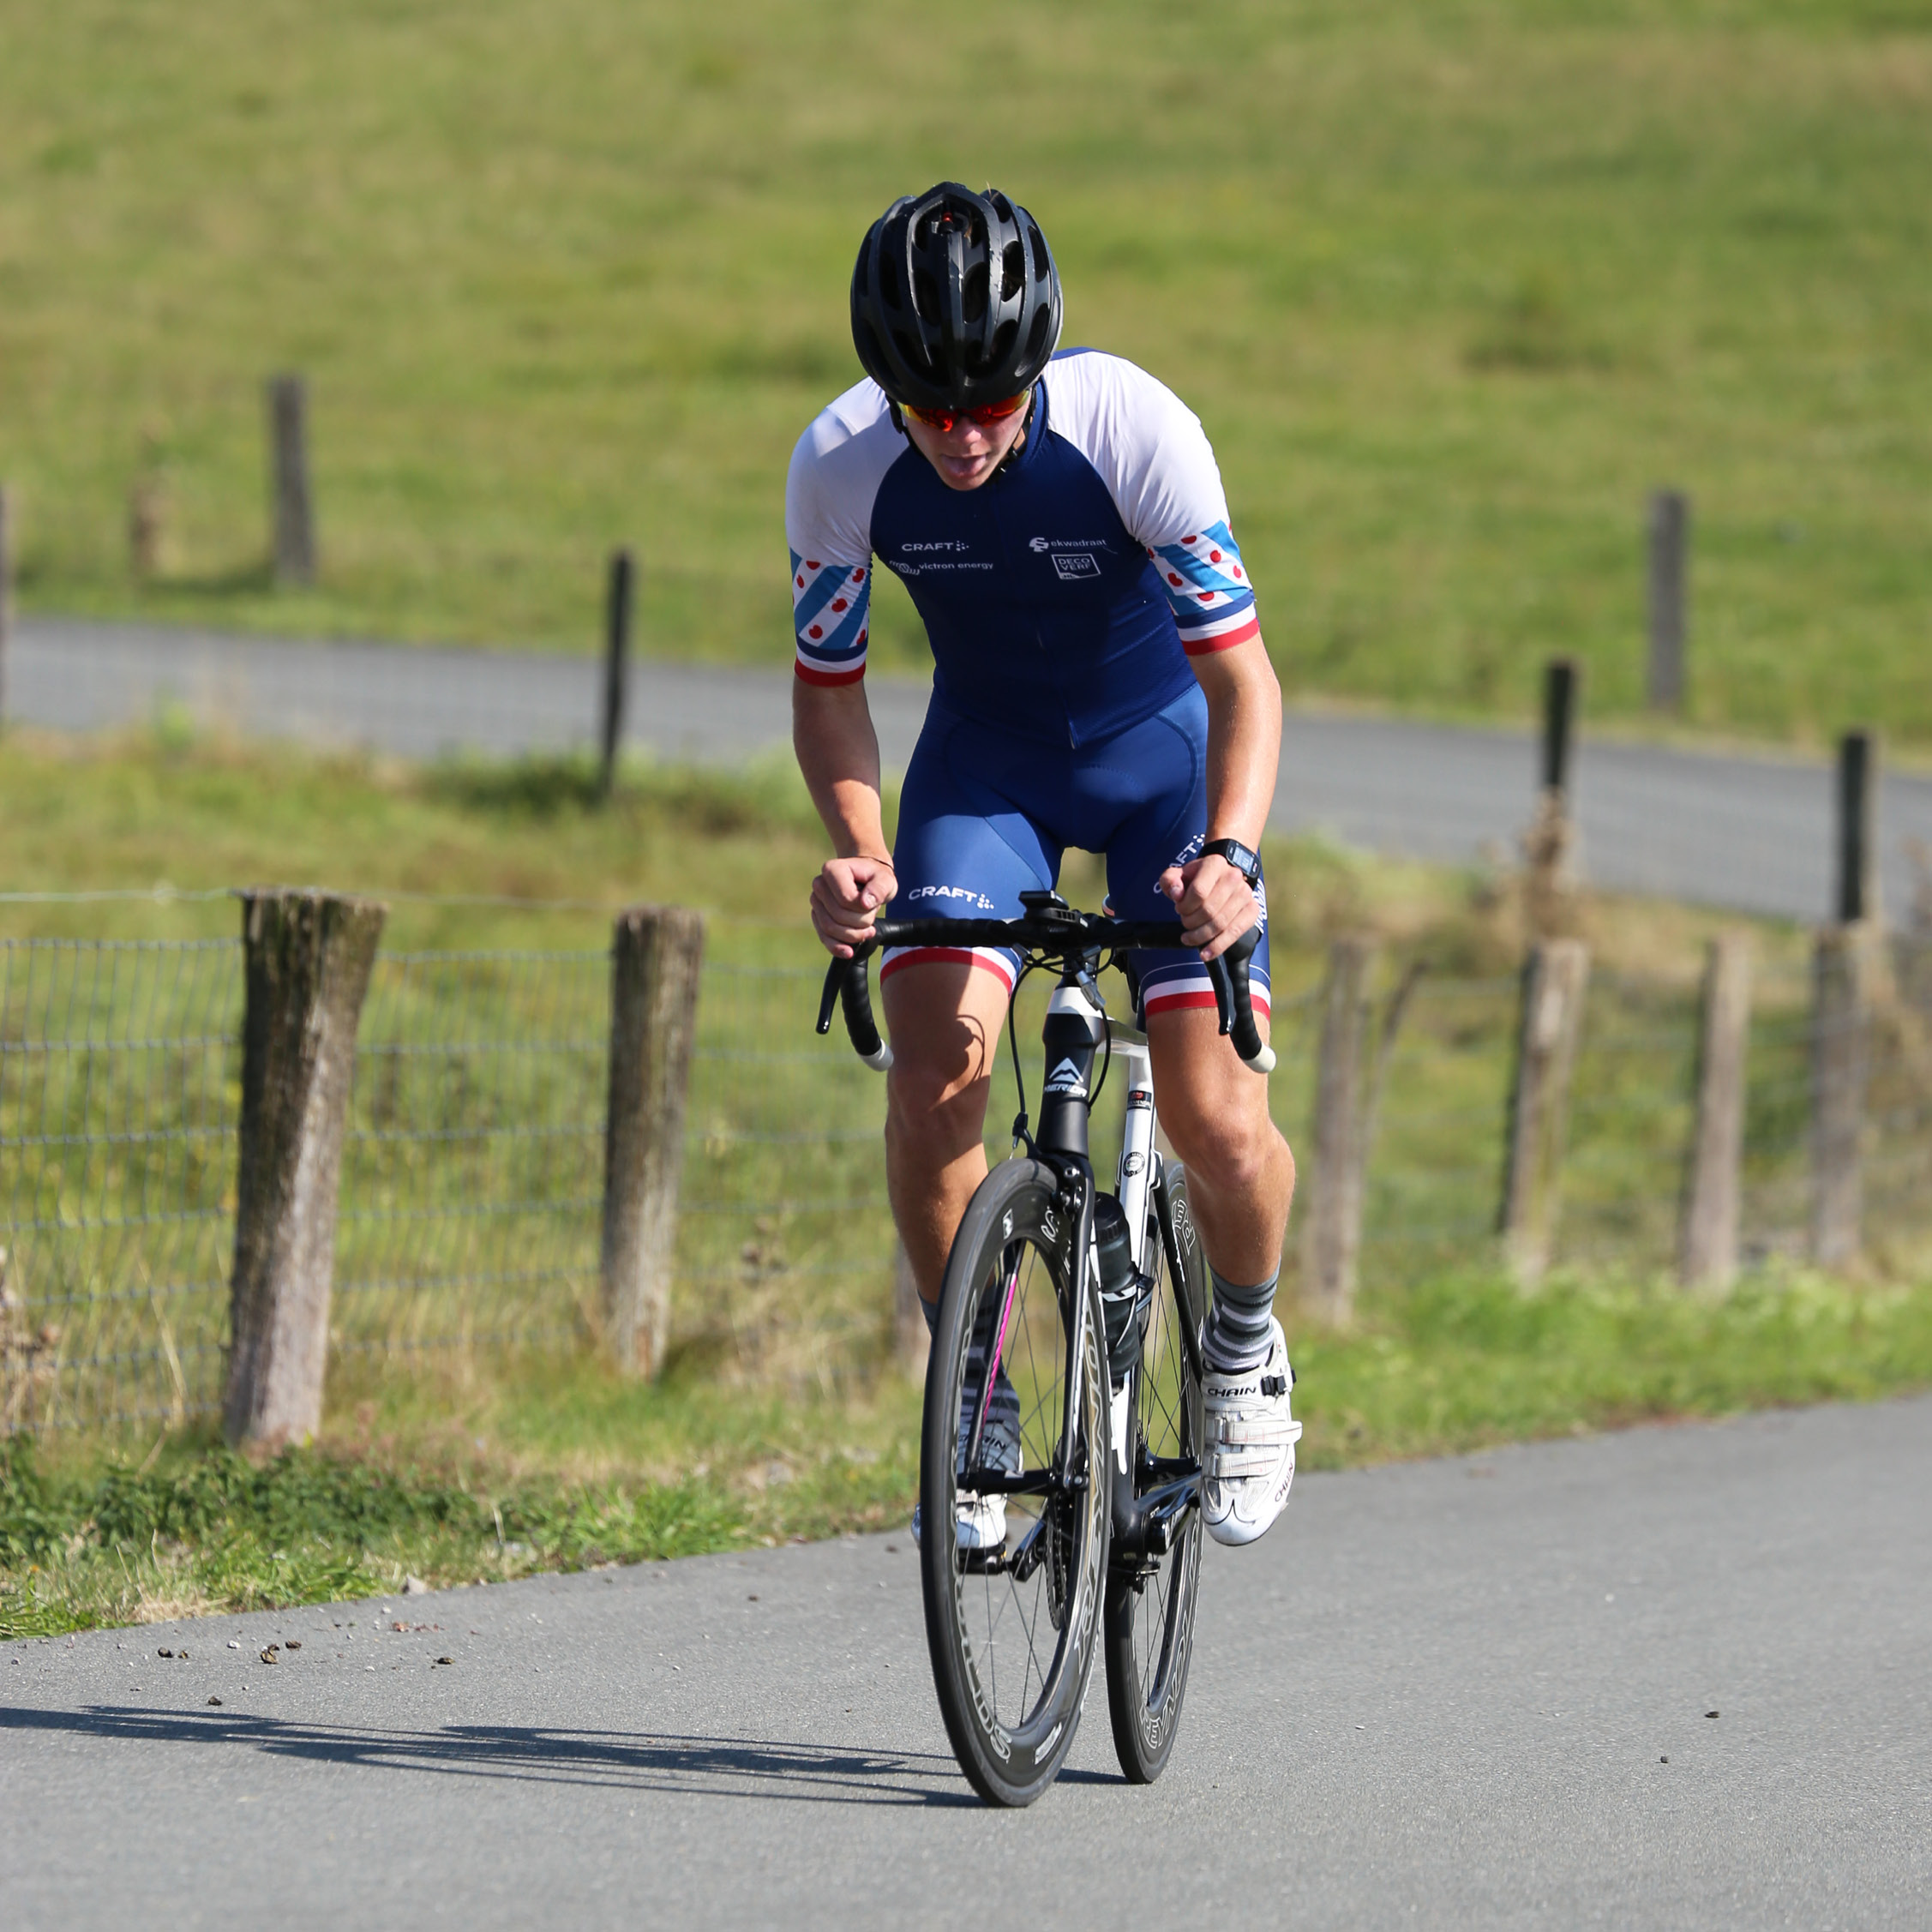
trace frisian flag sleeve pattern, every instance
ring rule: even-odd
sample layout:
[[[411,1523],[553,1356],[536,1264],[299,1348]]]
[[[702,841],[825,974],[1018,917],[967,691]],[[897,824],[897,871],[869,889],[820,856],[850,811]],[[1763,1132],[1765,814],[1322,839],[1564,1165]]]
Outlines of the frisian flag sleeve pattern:
[[[1254,596],[1227,522],[1220,519],[1201,531],[1184,534],[1178,542],[1149,546],[1149,554],[1159,569],[1185,651],[1191,657],[1219,651],[1242,643],[1260,633]]]
[[[797,676],[808,683],[826,686],[853,683],[864,675],[869,623],[870,565],[803,557],[795,551],[790,553],[796,646],[795,664]]]

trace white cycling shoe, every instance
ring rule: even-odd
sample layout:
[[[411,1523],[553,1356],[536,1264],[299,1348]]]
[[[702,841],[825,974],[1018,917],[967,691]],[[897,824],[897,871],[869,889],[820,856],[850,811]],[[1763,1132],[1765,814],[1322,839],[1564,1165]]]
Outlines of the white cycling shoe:
[[[969,1551],[998,1550],[1005,1541],[1006,1499],[1004,1496],[985,1497],[963,1493],[959,1496],[957,1514],[957,1548]],[[921,1507],[915,1503],[911,1527],[912,1541],[917,1548],[921,1542]]]
[[[958,1547],[962,1550],[996,1550],[1006,1539],[1006,1498],[1002,1496],[965,1496],[962,1493],[958,1512]],[[920,1505],[912,1506],[912,1548],[920,1548]]]
[[[994,1397],[981,1442],[982,1466],[1017,1476],[1022,1468],[1017,1396],[1002,1366],[995,1379]],[[996,1551],[1004,1545],[1006,1535],[1006,1497],[1002,1495],[983,1496],[963,1490],[957,1497],[957,1547],[963,1551]],[[962,1461],[970,1434],[972,1417],[969,1397],[961,1415]],[[921,1538],[921,1509],[915,1504],[910,1529],[915,1548]]]
[[[1235,1546],[1257,1541],[1272,1525],[1287,1503],[1295,1468],[1295,1446],[1303,1431],[1290,1412],[1293,1375],[1280,1323],[1271,1319],[1269,1353],[1261,1367],[1230,1373],[1208,1369],[1203,1381],[1209,1465],[1203,1491],[1203,1521],[1209,1534],[1219,1543]]]

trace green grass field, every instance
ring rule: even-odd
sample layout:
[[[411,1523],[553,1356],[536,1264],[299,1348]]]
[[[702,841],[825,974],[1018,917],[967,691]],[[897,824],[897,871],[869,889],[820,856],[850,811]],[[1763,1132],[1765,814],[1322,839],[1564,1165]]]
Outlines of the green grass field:
[[[387,1595],[412,1574],[441,1586],[869,1529],[903,1529],[916,1489],[917,1389],[895,1375],[837,1401],[749,1399],[682,1378],[644,1389],[583,1359],[567,1365],[525,1362],[486,1376],[398,1386],[334,1415],[320,1446],[255,1469],[195,1431],[119,1455],[93,1443],[0,1442],[0,1639],[295,1602]],[[1875,1399],[1932,1383],[1932,1285],[1872,1290],[1797,1273],[1756,1280],[1718,1305],[1644,1284],[1560,1278],[1532,1300],[1490,1275],[1449,1275],[1401,1300],[1380,1299],[1354,1335],[1295,1337],[1303,1468],[1330,1469],[1650,1421],[1678,1421],[1788,1403]]]
[[[1803,741],[1859,721],[1932,744],[1928,537],[1932,535],[1932,9],[1921,0],[1365,0],[1233,3],[1197,22],[1142,0],[988,4],[945,27],[897,7],[732,0],[702,10],[602,0],[347,0],[340,6],[70,3],[12,11],[0,98],[0,471],[19,494],[25,604],[272,628],[590,647],[604,551],[627,539],[643,550],[645,645],[674,656],[786,662],[781,494],[786,454],[812,411],[857,374],[844,328],[845,282],[859,233],[888,196],[943,175],[999,182],[1048,225],[1069,285],[1067,339],[1123,351],[1178,387],[1213,435],[1288,691],[1454,714],[1521,710],[1551,651],[1585,659],[1595,716],[1635,716],[1641,699],[1641,500],[1653,483],[1682,483],[1696,497],[1691,723]],[[314,594],[279,598],[266,585],[261,379],[285,365],[309,374],[324,567]],[[164,505],[162,570],[134,582],[126,540],[129,491],[145,478]],[[876,625],[880,662],[916,660],[910,609],[894,591]]]
[[[209,1425],[171,1412],[157,1365],[137,1391],[132,1359],[153,1356],[164,1305],[191,1378],[218,1359],[231,1215],[227,1128],[189,1152],[142,1139],[188,1117],[233,1119],[233,1020],[178,979],[72,970],[42,999],[0,953],[0,1044],[61,1034],[97,1043],[53,1064],[0,1059],[0,1136],[134,1128],[118,1146],[7,1145],[0,1175],[0,1240],[21,1242],[9,1281],[63,1326],[71,1355],[121,1356],[121,1391],[165,1398],[119,1425],[51,1430],[33,1461],[0,1453],[0,1636],[398,1588],[407,1573],[447,1583],[903,1523],[915,1480],[916,1391],[891,1365],[885,1328],[889,1228],[883,1210],[839,1207],[879,1193],[877,1081],[806,1030],[813,990],[801,892],[822,847],[794,774],[735,781],[633,767],[610,809],[597,809],[580,765],[416,767],[198,741],[170,726],[110,741],[11,734],[0,749],[9,891],[207,890],[279,877],[397,895],[363,1028],[337,1257],[336,1335],[320,1451],[255,1471],[213,1449]],[[1520,928],[1508,881],[1373,863],[1305,843],[1271,848],[1281,1119],[1304,1152],[1312,1045],[1308,1005],[1331,932],[1379,930],[1393,957],[1431,960],[1389,1077],[1371,1184],[1360,1325],[1339,1337],[1301,1325],[1287,1298],[1311,1468],[1784,1402],[1869,1398],[1932,1383],[1932,1286],[1922,1203],[1929,1149],[1906,1075],[1886,1073],[1912,1113],[1869,1177],[1875,1267],[1861,1281],[1824,1281],[1797,1265],[1805,1125],[1801,934],[1762,926],[1745,1174],[1756,1265],[1729,1299],[1687,1298],[1664,1282],[1687,1119],[1691,987],[1707,915],[1617,903],[1584,909],[1598,963],[1573,1122],[1563,1270],[1533,1299],[1501,1280],[1490,1247]],[[651,897],[704,903],[714,915],[688,1143],[669,1371],[653,1387],[626,1383],[583,1342],[579,1315],[594,1275],[604,939],[615,907]],[[231,899],[0,903],[0,939],[223,939],[238,923]],[[566,1219],[437,1217],[452,1208],[589,1192]],[[567,1331],[567,1345],[507,1350],[465,1338],[516,1323]],[[1013,1102],[1003,1072],[989,1121],[999,1139]],[[466,1136],[562,1124],[561,1139]],[[537,1038],[580,1038],[567,1056],[528,1053]],[[535,1286],[489,1281],[527,1267],[548,1271]],[[1082,861],[1068,883],[1089,902],[1095,879]],[[792,1204],[774,1215],[739,1205],[777,1194]],[[743,1076],[743,1047],[777,1050]],[[206,949],[230,985],[234,951]]]

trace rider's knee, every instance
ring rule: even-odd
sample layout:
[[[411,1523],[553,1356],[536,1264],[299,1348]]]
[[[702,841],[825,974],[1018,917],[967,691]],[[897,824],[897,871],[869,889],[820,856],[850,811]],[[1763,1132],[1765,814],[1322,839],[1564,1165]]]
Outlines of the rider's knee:
[[[1185,1108],[1175,1113],[1163,1105],[1162,1125],[1177,1155],[1191,1173],[1224,1191],[1245,1192],[1258,1186],[1285,1165],[1292,1184],[1293,1158],[1283,1138],[1269,1117],[1230,1110]]]
[[[904,1153],[951,1159],[962,1146],[976,1143],[981,1137],[989,1081],[984,1077],[962,1077],[943,1065],[913,1059],[896,1063],[889,1077],[887,1135]]]

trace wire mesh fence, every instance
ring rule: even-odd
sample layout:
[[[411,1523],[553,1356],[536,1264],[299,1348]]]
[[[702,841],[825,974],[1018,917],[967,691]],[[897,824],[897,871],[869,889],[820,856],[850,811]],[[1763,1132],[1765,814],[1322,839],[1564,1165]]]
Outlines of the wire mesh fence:
[[[233,1247],[243,973],[238,941],[0,940],[0,1429],[83,1428],[178,1421],[219,1407]],[[363,1013],[342,1172],[331,1342],[340,1362],[405,1371],[427,1352],[589,1346],[597,1341],[611,984],[606,950],[384,952]],[[885,1086],[834,1037],[812,1034],[822,970],[803,937],[718,925],[703,976],[687,1125],[672,1310],[671,1358],[723,1377],[831,1387],[875,1367],[890,1342],[894,1242],[879,1150]],[[1517,979],[1421,979],[1379,1074],[1363,1236],[1364,1289],[1394,1293],[1443,1268],[1492,1262],[1520,998]],[[1695,1107],[1699,994],[1694,979],[1596,975],[1574,1074],[1557,1260],[1648,1273],[1671,1267]],[[1915,1266],[1932,1244],[1932,972],[1926,951],[1899,945],[1874,1015],[1864,1166],[1866,1244],[1882,1267]],[[1745,1105],[1743,1238],[1746,1264],[1807,1251],[1815,1022],[1808,975],[1762,972],[1755,983]],[[1319,1043],[1320,987],[1277,986],[1274,1107],[1292,1143],[1305,1147]],[[1038,1029],[1047,988],[1038,977],[1024,987],[1015,1017],[1031,1103],[1038,1107]],[[1003,1155],[1018,1098],[1003,1049],[988,1108],[988,1154]],[[1102,1093],[1094,1153],[1104,1173],[1118,1138],[1119,1092]]]
[[[574,1339],[594,1309],[597,1275],[609,1013],[609,957],[595,951],[391,952],[379,954],[363,1008],[341,1174],[331,1347],[340,1351],[412,1352],[426,1347],[553,1344]]]
[[[243,987],[243,952],[237,940],[151,944],[35,939],[0,941],[0,1428],[23,1429],[183,1419],[219,1400],[232,1243]]]
[[[343,1172],[332,1346],[346,1353],[398,1355],[476,1347],[575,1347],[597,1338],[610,993],[607,951],[395,952],[379,956],[362,1023]],[[836,1378],[864,1364],[883,1335],[893,1244],[878,1159],[882,1098],[876,1076],[831,1053],[812,1035],[820,974],[814,969],[721,962],[704,970],[688,1108],[673,1299],[672,1357],[695,1351],[723,1374]]]
[[[1414,989],[1388,1058],[1367,1169],[1363,1240],[1365,1282],[1407,1283],[1431,1271],[1487,1255],[1496,1226],[1517,996],[1516,981],[1508,978],[1454,980],[1425,976]]]

